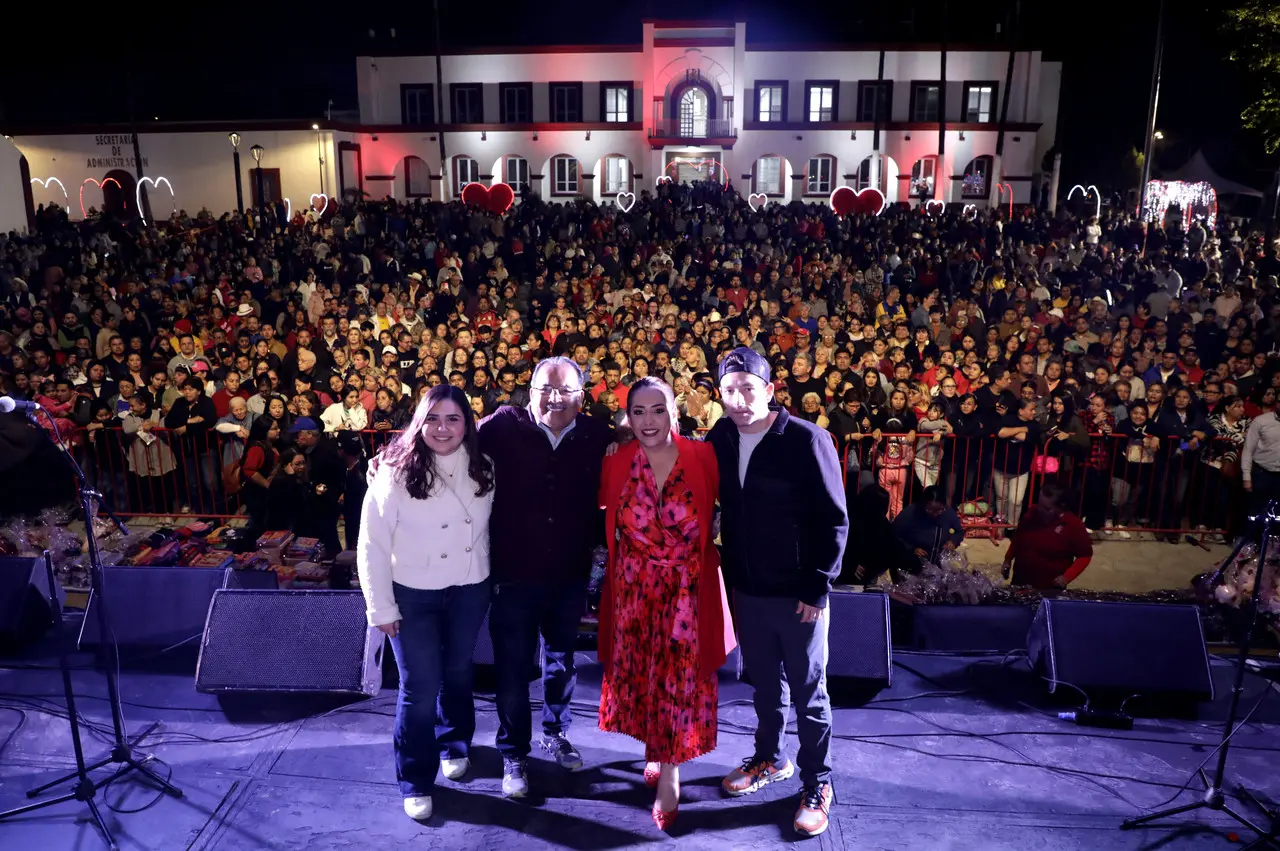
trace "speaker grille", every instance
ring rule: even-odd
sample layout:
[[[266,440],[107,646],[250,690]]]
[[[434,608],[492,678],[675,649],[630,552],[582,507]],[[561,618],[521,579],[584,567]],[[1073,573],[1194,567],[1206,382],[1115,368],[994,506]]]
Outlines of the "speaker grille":
[[[889,619],[889,598],[883,594],[833,591],[829,596],[830,620],[828,638],[829,652],[827,676],[879,681],[889,685],[892,671]]]
[[[201,692],[266,691],[376,694],[380,683],[379,659],[384,635],[367,626],[364,598],[359,591],[274,591],[225,589],[214,594],[201,647],[196,686]]]

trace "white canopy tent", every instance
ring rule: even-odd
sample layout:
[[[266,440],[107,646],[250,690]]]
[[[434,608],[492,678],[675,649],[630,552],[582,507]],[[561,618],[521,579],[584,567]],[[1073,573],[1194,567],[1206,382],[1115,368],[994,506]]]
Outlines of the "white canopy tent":
[[[1183,181],[1189,183],[1206,182],[1212,185],[1217,195],[1241,195],[1262,198],[1264,193],[1223,177],[1216,172],[1208,162],[1202,150],[1197,150],[1188,161],[1180,168],[1162,173],[1161,179],[1165,181]]]

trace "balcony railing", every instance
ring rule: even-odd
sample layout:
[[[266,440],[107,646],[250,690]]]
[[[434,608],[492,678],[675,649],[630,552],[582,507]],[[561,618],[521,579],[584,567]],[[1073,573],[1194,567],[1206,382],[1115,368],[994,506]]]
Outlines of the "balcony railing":
[[[716,138],[728,138],[737,136],[737,132],[730,119],[684,118],[686,119],[660,119],[650,131],[650,137],[681,139]]]

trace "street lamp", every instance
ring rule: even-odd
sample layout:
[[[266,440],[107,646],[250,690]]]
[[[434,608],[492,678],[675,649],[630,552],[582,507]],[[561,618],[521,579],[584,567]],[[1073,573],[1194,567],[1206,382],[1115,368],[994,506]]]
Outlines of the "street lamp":
[[[1154,140],[1160,141],[1164,139],[1164,135],[1162,131],[1156,130],[1153,135]]]
[[[256,200],[256,204],[260,209],[265,208],[265,200],[264,196],[261,164],[261,160],[264,153],[264,148],[260,145],[256,144],[251,147],[251,153],[257,165],[255,172],[255,183],[257,196]]]
[[[320,127],[318,123],[313,123],[312,128],[316,133],[317,149],[319,167],[320,185],[321,194],[325,194],[325,175],[322,139],[320,131]]]
[[[228,133],[228,138],[233,147],[233,163],[235,176],[236,198],[236,204],[238,212],[243,213],[242,180],[240,162],[238,149],[241,139],[241,135],[235,132]]]

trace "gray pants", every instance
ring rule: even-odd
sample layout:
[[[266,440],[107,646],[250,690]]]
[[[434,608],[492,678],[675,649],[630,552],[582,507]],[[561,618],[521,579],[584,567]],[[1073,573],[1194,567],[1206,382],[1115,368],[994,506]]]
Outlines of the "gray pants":
[[[775,761],[783,758],[788,709],[793,699],[797,710],[797,728],[800,745],[796,761],[802,782],[807,786],[830,781],[832,713],[826,683],[830,610],[813,624],[802,623],[796,611],[797,599],[753,596],[734,591],[735,614],[742,659],[753,686],[757,724],[755,756]]]

